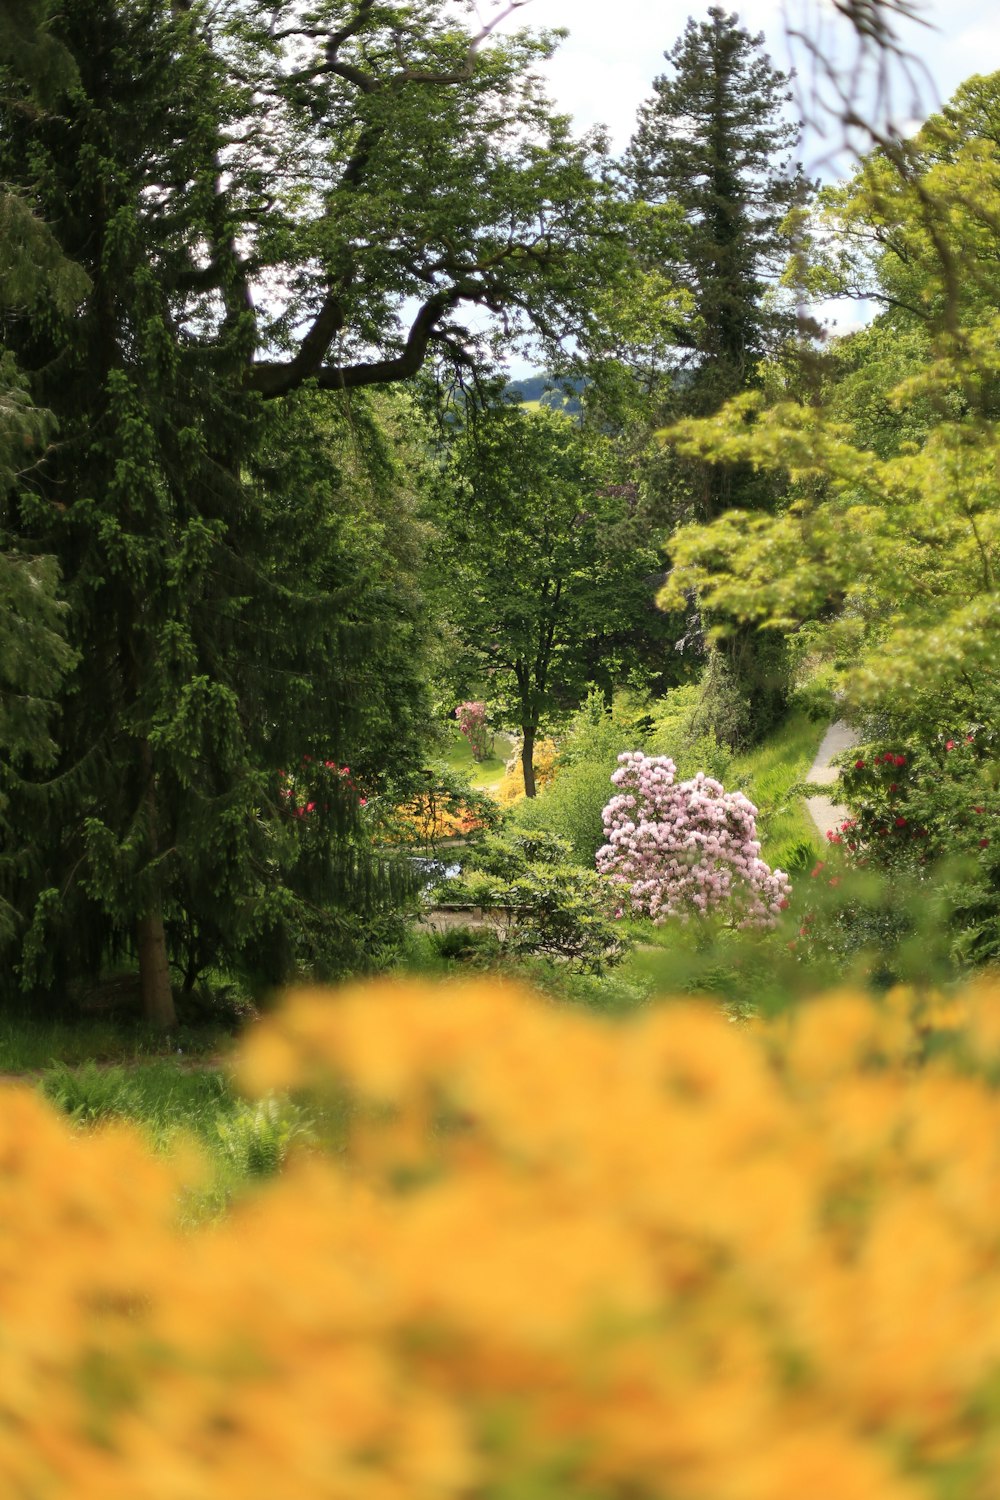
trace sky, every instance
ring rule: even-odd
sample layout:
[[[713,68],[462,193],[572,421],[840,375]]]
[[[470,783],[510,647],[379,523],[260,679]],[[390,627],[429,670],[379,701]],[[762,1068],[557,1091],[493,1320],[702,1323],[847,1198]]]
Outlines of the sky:
[[[701,20],[707,15],[709,0],[697,9],[687,0],[529,0],[507,24],[528,24],[533,29],[566,28],[571,34],[544,68],[556,106],[573,116],[580,128],[602,122],[609,128],[615,149],[625,146],[633,128],[637,106],[650,95],[653,78],[665,70],[663,55],[682,32],[690,14]],[[914,102],[911,89],[897,77],[896,122],[904,125],[948,99],[960,82],[972,74],[1000,70],[1000,7],[995,0],[935,0],[921,9],[927,24],[899,23],[900,41],[924,64],[931,78],[920,78],[922,98]],[[742,4],[730,2],[726,9],[736,11],[743,25],[755,33],[763,30],[767,48],[777,65],[787,70],[789,59],[785,38],[785,8],[780,0],[747,0]],[[836,33],[846,42],[850,34],[845,22],[833,19],[829,0],[786,0],[788,12],[799,21],[808,3],[813,22],[823,12]],[[826,148],[815,138],[809,144],[817,161]],[[489,15],[488,0],[479,9]]]
[[[652,80],[667,69],[663,56],[683,31],[689,16],[706,19],[710,0],[695,8],[691,0],[526,0],[503,26],[528,25],[534,30],[564,27],[569,33],[551,60],[542,66],[555,107],[572,116],[579,130],[599,124],[609,129],[613,152],[623,151],[633,130],[638,106],[652,94]],[[1000,71],[1000,5],[997,0],[929,0],[920,7],[921,23],[902,21],[896,26],[900,45],[914,60],[906,72],[893,67],[890,119],[902,133],[910,133],[926,116],[950,98],[960,83],[973,74]],[[786,72],[795,65],[804,88],[808,58],[800,48],[793,54],[786,36],[788,19],[814,37],[822,24],[823,54],[846,66],[854,56],[854,33],[844,20],[834,15],[830,0],[730,0],[726,7],[753,33],[764,32],[766,48],[776,65]],[[850,173],[854,159],[842,149],[842,134],[827,121],[824,135],[811,128],[802,142],[802,159],[809,174],[828,181]],[[840,301],[812,309],[832,332],[843,333],[866,322],[876,311],[871,305]],[[477,8],[484,20],[501,0],[478,0]],[[511,373],[523,376],[531,366],[531,360],[514,359]]]

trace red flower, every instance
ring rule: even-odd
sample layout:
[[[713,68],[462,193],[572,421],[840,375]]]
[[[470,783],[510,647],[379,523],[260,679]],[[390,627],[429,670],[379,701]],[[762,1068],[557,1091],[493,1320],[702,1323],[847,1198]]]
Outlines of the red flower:
[[[832,844],[839,844],[842,842],[841,835],[831,831],[827,831],[826,838]]]
[[[811,878],[816,878],[823,869],[825,863],[819,860],[811,872]]]
[[[947,740],[945,747],[946,751],[951,751],[955,746],[955,740]]]
[[[786,897],[779,902],[779,909],[784,910],[788,908],[790,903]]]
[[[893,759],[892,763],[899,768],[906,765],[906,759],[905,755],[896,755]]]
[[[989,839],[984,838],[979,841],[979,847],[983,848],[987,847],[989,843]]]
[[[907,818],[900,816],[895,819],[895,827],[904,827],[907,823]]]
[[[829,879],[828,884],[829,886],[834,887],[838,886],[840,882],[840,878],[838,876],[834,876]]]
[[[855,768],[859,770],[865,768],[865,762],[863,758],[861,758],[855,761]]]
[[[984,811],[984,806],[974,806],[973,811],[978,814],[982,814]]]
[[[898,788],[898,784],[894,782],[889,785],[889,792],[892,793],[896,792]]]

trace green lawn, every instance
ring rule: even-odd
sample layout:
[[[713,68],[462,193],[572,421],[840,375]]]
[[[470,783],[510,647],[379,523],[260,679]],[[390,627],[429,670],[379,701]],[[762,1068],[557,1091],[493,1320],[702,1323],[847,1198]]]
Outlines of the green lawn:
[[[804,782],[827,727],[800,710],[790,714],[786,721],[766,743],[734,759],[726,781],[727,789],[741,790],[758,808],[757,828],[762,847],[762,856],[770,865],[786,868],[798,849],[800,864],[813,852],[820,855],[827,845],[810,817],[803,798],[795,789]]]
[[[486,760],[478,763],[474,760],[468,740],[461,733],[456,724],[450,723],[446,729],[446,744],[443,758],[450,769],[469,777],[473,786],[481,791],[496,792],[503,778],[506,763],[513,753],[514,741],[511,736],[498,732],[494,738],[494,753]]]

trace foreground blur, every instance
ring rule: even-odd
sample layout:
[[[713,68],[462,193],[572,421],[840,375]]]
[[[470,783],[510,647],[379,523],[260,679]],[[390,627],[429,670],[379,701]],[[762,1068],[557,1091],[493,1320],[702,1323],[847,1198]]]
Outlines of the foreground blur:
[[[1000,1493],[1000,986],[984,984],[947,1003],[896,991],[880,1005],[847,992],[818,1000],[779,1022],[742,1030],[709,1008],[666,1003],[631,1023],[612,1026],[488,980],[452,987],[408,981],[297,995],[244,1045],[237,1074],[250,1092],[292,1088],[353,1097],[348,1144],[295,1159],[279,1181],[257,1189],[220,1225],[191,1232],[178,1227],[178,1197],[193,1164],[154,1159],[130,1131],[74,1132],[26,1088],[0,1093],[0,1493],[21,1500],[297,1500],[444,1500],[448,1497],[713,1500],[975,1500]]]

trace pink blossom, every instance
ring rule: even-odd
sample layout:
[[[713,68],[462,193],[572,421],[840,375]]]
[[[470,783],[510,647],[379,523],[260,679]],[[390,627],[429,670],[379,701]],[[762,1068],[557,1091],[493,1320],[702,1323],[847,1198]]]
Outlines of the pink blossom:
[[[670,759],[626,751],[611,779],[618,791],[603,810],[606,843],[597,853],[597,869],[628,889],[633,908],[659,923],[674,915],[686,922],[692,913],[703,916],[716,909],[734,910],[742,927],[773,926],[791,891],[788,876],[761,861],[755,823],[756,809],[740,792],[726,792],[719,782],[701,773],[688,782],[675,783],[676,767]]]

